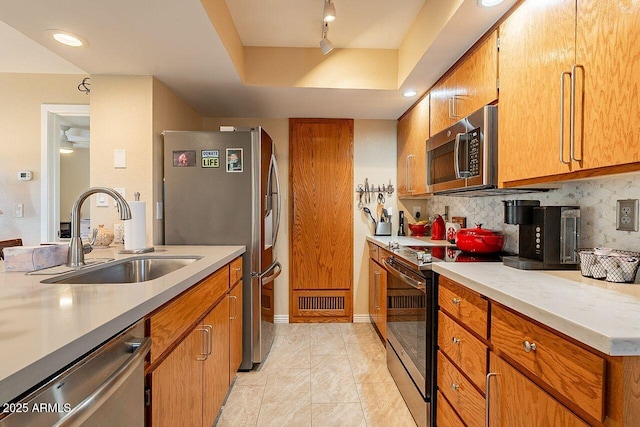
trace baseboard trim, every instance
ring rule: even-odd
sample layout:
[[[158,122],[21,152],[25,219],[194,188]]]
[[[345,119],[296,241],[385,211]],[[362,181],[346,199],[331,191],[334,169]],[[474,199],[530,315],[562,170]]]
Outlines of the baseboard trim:
[[[274,315],[274,323],[277,324],[284,324],[289,323],[289,315]]]
[[[369,314],[354,314],[353,317],[353,323],[371,323],[370,316]]]
[[[368,314],[354,314],[353,317],[353,323],[371,323],[370,315]],[[289,323],[289,315],[274,315],[274,323],[277,324],[284,324]]]

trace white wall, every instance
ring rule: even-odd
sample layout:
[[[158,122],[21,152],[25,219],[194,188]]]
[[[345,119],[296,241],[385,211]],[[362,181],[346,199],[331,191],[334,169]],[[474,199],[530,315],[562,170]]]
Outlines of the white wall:
[[[70,217],[73,205],[78,195],[85,191],[90,186],[90,148],[86,147],[80,148],[76,146],[72,153],[60,154],[60,222],[70,221]],[[88,204],[84,204],[81,210],[81,214],[80,218],[89,218],[90,212]]]
[[[25,245],[40,245],[41,191],[41,113],[42,103],[53,104],[89,104],[89,97],[76,88],[84,76],[80,75],[16,74],[0,73],[0,92],[2,100],[0,107],[0,240],[22,238]],[[29,170],[33,172],[33,181],[19,181],[17,177],[20,170]],[[13,218],[13,207],[15,203],[24,203],[24,216],[20,218]]]

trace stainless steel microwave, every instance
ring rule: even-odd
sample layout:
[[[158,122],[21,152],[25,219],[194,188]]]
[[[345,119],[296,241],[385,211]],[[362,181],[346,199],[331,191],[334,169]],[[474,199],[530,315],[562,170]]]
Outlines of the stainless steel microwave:
[[[453,125],[428,139],[426,143],[427,165],[427,192],[437,194],[441,194],[461,192],[479,192],[497,188],[497,107],[488,105],[460,120]]]

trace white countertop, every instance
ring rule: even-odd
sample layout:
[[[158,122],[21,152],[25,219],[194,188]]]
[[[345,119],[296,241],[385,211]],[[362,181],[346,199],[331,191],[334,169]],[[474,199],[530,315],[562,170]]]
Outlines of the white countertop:
[[[399,236],[367,236],[367,240],[380,246],[388,246],[391,241],[396,242],[400,245],[407,246],[456,246],[446,240],[433,240],[429,237]]]
[[[84,285],[43,284],[39,281],[52,277],[43,275],[27,275],[21,272],[4,272],[4,263],[0,261],[0,403],[7,402],[45,379],[210,274],[245,252],[245,246],[157,246],[153,256],[195,255],[203,258],[155,280],[131,284]],[[87,261],[93,258],[126,258],[134,255],[117,255],[117,248],[95,250],[86,256]]]
[[[525,271],[505,266],[500,263],[433,263],[433,271],[446,276],[491,299],[500,303],[565,334],[606,354],[617,356],[629,356],[640,355],[640,284],[617,284],[583,277],[579,271]]]

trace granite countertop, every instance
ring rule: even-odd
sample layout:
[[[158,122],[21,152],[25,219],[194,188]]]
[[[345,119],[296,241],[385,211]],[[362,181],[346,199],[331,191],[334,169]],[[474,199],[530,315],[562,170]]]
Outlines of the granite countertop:
[[[86,285],[42,284],[42,280],[52,277],[45,275],[28,275],[22,272],[5,272],[3,262],[0,262],[0,360],[0,404],[9,401],[50,376],[207,276],[245,252],[245,246],[156,246],[156,251],[148,255],[157,256],[200,256],[199,260],[157,279],[139,283],[129,284]],[[111,258],[120,259],[136,255],[118,255],[117,248],[95,249],[86,256],[87,261],[96,258]]]
[[[583,277],[579,271],[525,271],[505,266],[500,263],[433,263],[433,271],[448,277],[489,298],[569,336],[595,349],[612,356],[640,356],[640,285],[614,283]]]

